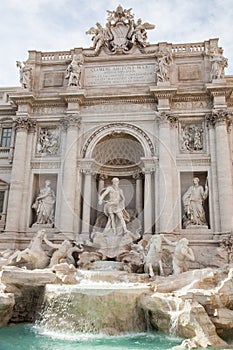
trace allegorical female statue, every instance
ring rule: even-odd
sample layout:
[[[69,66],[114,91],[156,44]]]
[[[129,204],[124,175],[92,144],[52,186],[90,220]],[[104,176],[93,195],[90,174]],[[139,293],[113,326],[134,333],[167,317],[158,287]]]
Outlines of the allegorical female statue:
[[[200,178],[196,177],[193,180],[193,185],[189,187],[189,188],[185,193],[182,198],[184,207],[185,215],[184,220],[184,224],[187,228],[192,225],[206,226],[207,224],[205,216],[205,213],[203,205],[204,200],[207,198],[208,194],[208,189],[207,180],[205,185],[205,189],[203,189],[203,186],[199,185],[199,179]]]
[[[34,208],[36,212],[36,220],[35,224],[53,225],[54,223],[54,213],[55,203],[56,199],[55,194],[51,187],[51,183],[48,179],[45,182],[45,187],[40,190],[40,192],[32,206],[33,210]]]

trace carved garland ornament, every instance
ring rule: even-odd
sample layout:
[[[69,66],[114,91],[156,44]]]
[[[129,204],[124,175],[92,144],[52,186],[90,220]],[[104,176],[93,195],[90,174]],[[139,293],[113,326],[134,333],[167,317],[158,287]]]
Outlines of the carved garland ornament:
[[[155,154],[155,150],[153,144],[151,140],[145,132],[141,129],[134,125],[133,125],[126,123],[112,123],[114,124],[109,124],[102,127],[92,134],[87,141],[84,146],[82,152],[84,158],[86,154],[86,152],[91,142],[101,133],[105,130],[111,129],[114,128],[118,128],[131,129],[135,131],[141,135],[147,141],[149,148],[151,152],[151,156],[154,156]],[[127,129],[126,132],[127,134]]]

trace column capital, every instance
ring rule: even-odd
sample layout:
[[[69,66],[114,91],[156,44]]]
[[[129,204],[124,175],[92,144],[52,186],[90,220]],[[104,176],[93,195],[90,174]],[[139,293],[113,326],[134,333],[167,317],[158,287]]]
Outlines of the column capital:
[[[142,172],[135,172],[132,176],[133,179],[137,180],[141,180],[142,178]]]
[[[103,173],[99,173],[98,176],[99,179],[104,181],[104,180],[108,179],[108,175],[107,175]]]
[[[160,112],[155,112],[156,118],[159,122],[160,125],[165,126],[169,126],[169,125],[173,127],[177,127],[178,117],[172,113],[163,111],[158,111]]]
[[[21,117],[16,117],[14,120],[14,126],[17,131],[31,131],[36,129],[36,126],[37,124],[35,120],[33,120],[27,116],[19,116]]]
[[[156,168],[155,159],[153,158],[141,158],[142,162],[142,173],[145,174],[150,174],[154,172],[155,172]]]
[[[80,128],[81,120],[81,116],[80,118],[79,113],[73,113],[75,114],[70,114],[66,116],[63,118],[61,118],[60,123],[64,129],[65,130],[67,130],[69,128]]]
[[[95,175],[96,173],[96,172],[93,168],[94,161],[92,160],[94,159],[79,159],[78,161],[78,165],[80,172],[86,175]]]
[[[227,127],[227,131],[229,132],[232,124],[232,114],[227,111],[227,109],[213,109],[212,112],[207,114],[206,117],[207,125],[213,126],[224,125]]]

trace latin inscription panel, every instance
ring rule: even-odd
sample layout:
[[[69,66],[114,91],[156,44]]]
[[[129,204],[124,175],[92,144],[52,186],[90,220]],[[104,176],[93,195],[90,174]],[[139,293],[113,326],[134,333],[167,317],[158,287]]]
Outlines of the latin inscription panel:
[[[101,66],[85,67],[85,86],[93,87],[96,86],[122,85],[130,84],[153,83],[155,80],[155,68],[154,64],[143,64],[139,65],[123,65],[105,66]]]

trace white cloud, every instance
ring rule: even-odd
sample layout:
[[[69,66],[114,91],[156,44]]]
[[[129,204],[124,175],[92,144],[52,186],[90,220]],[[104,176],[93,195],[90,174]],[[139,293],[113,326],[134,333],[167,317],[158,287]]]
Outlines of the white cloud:
[[[0,0],[0,7],[1,18],[0,25],[0,41],[1,45],[0,66],[0,86],[11,86],[18,85],[18,72],[15,66],[15,60],[27,60],[27,51],[34,49],[40,51],[56,51],[67,50],[77,47],[89,47],[92,39],[84,33],[98,21],[104,25],[107,17],[106,10],[114,10],[118,5],[120,0],[23,0]],[[226,71],[227,74],[233,74],[233,54],[232,25],[233,11],[232,0],[150,0],[126,0],[120,2],[124,8],[132,8],[135,18],[155,24],[156,28],[152,31],[148,31],[149,42],[154,43],[165,41],[175,43],[197,42],[219,37],[219,44],[224,48],[224,54],[229,60],[229,67]]]

